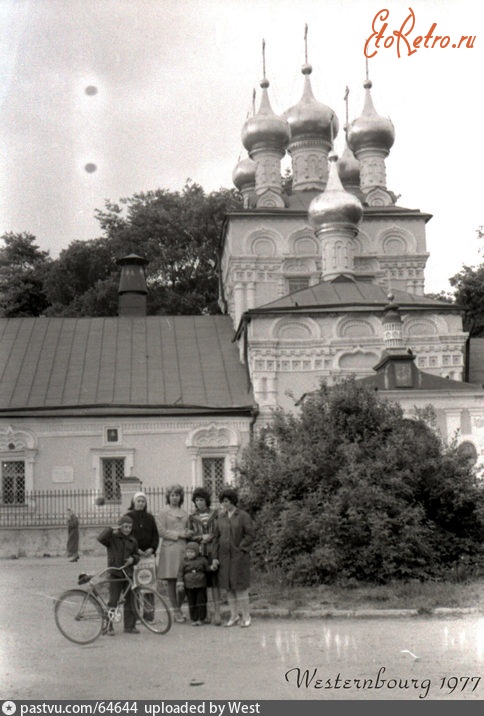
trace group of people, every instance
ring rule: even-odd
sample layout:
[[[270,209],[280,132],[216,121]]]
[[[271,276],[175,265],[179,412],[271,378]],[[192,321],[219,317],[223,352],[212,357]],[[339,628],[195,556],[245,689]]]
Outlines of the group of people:
[[[230,613],[225,627],[249,627],[251,623],[249,604],[250,566],[250,547],[254,539],[253,523],[248,513],[238,507],[238,493],[232,488],[224,488],[219,495],[220,508],[216,510],[211,508],[210,494],[202,487],[196,488],[192,493],[193,510],[190,514],[183,508],[184,490],[181,485],[175,484],[166,489],[166,506],[160,513],[158,522],[148,508],[146,495],[142,492],[135,493],[127,514],[120,517],[117,528],[106,527],[97,538],[108,549],[108,566],[134,565],[142,558],[158,554],[157,578],[165,582],[175,622],[182,623],[186,621],[182,608],[186,598],[191,625],[196,626],[211,623],[217,626],[221,625],[221,590],[225,590]],[[124,608],[124,630],[128,633],[138,633],[134,611],[129,598]],[[110,606],[116,606],[120,587],[110,593]],[[208,589],[211,593],[212,611],[208,612]]]

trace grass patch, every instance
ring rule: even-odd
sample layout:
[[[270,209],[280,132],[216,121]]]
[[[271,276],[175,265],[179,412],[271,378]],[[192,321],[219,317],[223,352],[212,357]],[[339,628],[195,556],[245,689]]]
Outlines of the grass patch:
[[[292,609],[304,607],[310,609],[340,609],[344,610],[365,609],[416,609],[421,613],[429,613],[436,608],[477,608],[480,612],[484,612],[484,581],[476,579],[461,583],[449,582],[420,582],[416,580],[379,585],[353,582],[347,585],[321,585],[304,587],[300,586],[288,587],[280,576],[275,574],[263,575],[254,573],[250,591],[251,605],[256,608],[268,608],[272,607]]]

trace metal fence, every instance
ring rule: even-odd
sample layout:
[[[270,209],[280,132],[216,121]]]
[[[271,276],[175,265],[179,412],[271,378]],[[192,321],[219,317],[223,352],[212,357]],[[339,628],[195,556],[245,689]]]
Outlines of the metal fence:
[[[103,492],[90,489],[82,490],[55,490],[24,492],[22,496],[22,502],[0,503],[0,527],[24,527],[65,525],[67,521],[67,508],[71,509],[79,518],[81,525],[97,525],[108,524],[116,520],[121,513],[121,500],[106,501]],[[156,515],[166,506],[165,489],[161,487],[146,488],[141,485],[139,489],[143,491],[147,497],[149,511]],[[192,488],[185,488],[185,495],[184,506],[190,512]]]

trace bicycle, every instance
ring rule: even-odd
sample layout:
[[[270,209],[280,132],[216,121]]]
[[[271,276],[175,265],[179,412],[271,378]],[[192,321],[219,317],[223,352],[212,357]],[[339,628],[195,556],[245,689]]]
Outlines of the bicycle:
[[[133,608],[138,619],[150,631],[160,635],[168,632],[172,623],[170,609],[162,595],[155,589],[148,586],[136,585],[132,577],[126,571],[126,564],[121,567],[109,567],[93,575],[81,574],[78,578],[78,585],[85,587],[80,589],[70,589],[62,593],[54,602],[54,613],[56,625],[65,638],[77,644],[90,644],[102,634],[107,634],[108,630],[122,619],[122,607],[131,588],[133,596]],[[109,585],[116,573],[120,576],[116,577],[127,584],[122,590],[116,607],[109,607]]]

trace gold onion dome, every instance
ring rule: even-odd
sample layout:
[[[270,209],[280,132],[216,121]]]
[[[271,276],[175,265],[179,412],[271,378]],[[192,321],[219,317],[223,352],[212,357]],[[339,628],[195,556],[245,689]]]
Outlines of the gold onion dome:
[[[381,148],[387,151],[392,147],[395,137],[395,132],[393,124],[390,119],[385,118],[378,115],[374,107],[370,91],[372,84],[369,79],[364,84],[366,93],[364,106],[362,115],[350,124],[347,137],[350,148],[355,152],[361,149],[373,147]]]
[[[304,64],[301,71],[305,78],[303,94],[299,102],[287,110],[283,115],[289,124],[291,131],[291,139],[293,140],[302,136],[309,135],[316,135],[322,137],[330,143],[336,136],[339,128],[339,124],[336,116],[333,110],[324,104],[317,101],[314,97],[309,75],[313,72],[311,64]]]
[[[232,180],[237,189],[240,190],[246,187],[255,185],[256,169],[256,163],[250,157],[246,157],[238,162],[232,173]]]
[[[337,165],[339,176],[344,186],[346,184],[351,185],[360,185],[360,165],[350,148],[346,145],[342,155],[337,161]]]
[[[290,138],[290,129],[287,121],[283,118],[275,114],[271,106],[267,90],[269,86],[268,80],[264,78],[260,84],[262,91],[261,101],[258,112],[254,115],[246,120],[242,130],[242,143],[249,153],[258,145],[272,147],[276,148],[283,151],[287,148]]]
[[[346,191],[342,185],[337,171],[336,162],[337,158],[336,154],[331,154],[329,157],[330,164],[328,182],[325,190],[311,201],[308,211],[309,222],[316,230],[330,225],[349,224],[358,225],[362,218],[363,211],[361,203],[356,196]]]

